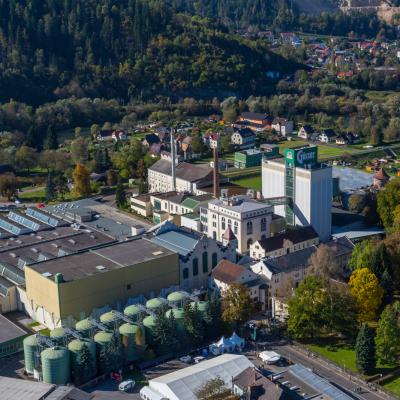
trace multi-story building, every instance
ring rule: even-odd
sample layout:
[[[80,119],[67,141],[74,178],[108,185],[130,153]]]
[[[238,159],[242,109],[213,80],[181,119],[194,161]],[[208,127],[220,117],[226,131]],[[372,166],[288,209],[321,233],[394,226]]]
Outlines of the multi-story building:
[[[160,192],[167,192],[175,190],[178,192],[188,192],[194,194],[202,194],[201,187],[210,186],[213,184],[213,170],[207,165],[196,165],[184,162],[177,164],[175,169],[176,179],[176,187],[174,188],[172,173],[172,161],[165,159],[160,159],[148,169],[148,179],[149,193]]]
[[[256,137],[255,133],[251,130],[247,128],[246,128],[234,132],[231,136],[231,143],[237,148],[243,149],[247,149],[249,148],[254,147],[256,141]]]
[[[248,251],[251,244],[260,239],[269,237],[271,230],[271,224],[273,216],[273,206],[265,203],[254,200],[247,196],[243,195],[217,199],[210,201],[207,207],[200,207],[200,220],[202,224],[202,229],[209,237],[222,242],[224,234],[227,228],[231,228],[238,241],[238,252],[243,253]]]
[[[271,128],[277,132],[281,135],[285,137],[292,133],[293,131],[294,126],[293,122],[283,118],[275,118],[272,123]]]
[[[275,213],[285,217],[288,225],[297,226],[303,226],[312,225],[322,241],[330,240],[331,234],[332,179],[332,168],[317,161],[317,146],[302,146],[285,150],[284,159],[263,160],[262,167],[262,194],[265,199],[272,198],[286,197],[286,204],[275,206]]]

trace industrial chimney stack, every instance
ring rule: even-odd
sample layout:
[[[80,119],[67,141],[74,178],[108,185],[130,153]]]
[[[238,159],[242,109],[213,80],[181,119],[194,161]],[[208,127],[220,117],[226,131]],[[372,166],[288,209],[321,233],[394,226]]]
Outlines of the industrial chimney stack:
[[[175,128],[171,128],[171,157],[172,163],[171,161],[172,186],[172,190],[176,192],[176,152],[175,133]]]
[[[219,168],[218,151],[218,147],[216,144],[213,149],[213,156],[214,168],[213,175],[214,193],[214,197],[218,199],[220,196],[219,176]]]

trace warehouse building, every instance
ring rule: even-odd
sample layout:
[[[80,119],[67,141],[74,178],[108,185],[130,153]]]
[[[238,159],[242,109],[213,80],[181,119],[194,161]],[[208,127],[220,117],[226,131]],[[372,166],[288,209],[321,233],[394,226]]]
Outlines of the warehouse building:
[[[105,308],[110,307],[120,310],[128,303],[167,294],[179,285],[179,259],[177,254],[148,240],[142,239],[136,239],[87,251],[33,264],[25,267],[26,283],[26,292],[20,290],[20,296],[26,311],[32,318],[44,324],[50,328],[61,326],[72,326],[76,320],[80,320],[90,315],[100,314]]]
[[[262,167],[262,194],[265,199],[272,198],[286,197],[288,203],[275,206],[275,213],[285,217],[288,225],[296,225],[303,226],[312,225],[322,241],[328,241],[331,236],[332,179],[332,168],[318,162],[317,146],[302,146],[285,150],[284,159],[263,160]]]
[[[0,358],[2,358],[21,351],[23,350],[23,340],[28,334],[21,328],[13,322],[4,316],[0,314]]]
[[[203,386],[212,379],[218,378],[222,379],[227,387],[232,387],[232,379],[240,374],[246,369],[254,366],[247,357],[242,355],[230,354],[226,354],[210,359],[174,372],[150,380],[148,386],[144,386],[140,392],[140,397],[145,400],[158,400],[162,399],[177,400],[197,400],[196,392]]]

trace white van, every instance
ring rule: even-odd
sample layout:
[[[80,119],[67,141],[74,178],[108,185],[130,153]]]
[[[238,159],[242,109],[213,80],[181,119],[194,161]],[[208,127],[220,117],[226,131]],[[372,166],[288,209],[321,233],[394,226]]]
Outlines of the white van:
[[[135,381],[133,380],[128,380],[121,382],[118,387],[119,391],[124,392],[128,392],[132,390],[135,386]]]

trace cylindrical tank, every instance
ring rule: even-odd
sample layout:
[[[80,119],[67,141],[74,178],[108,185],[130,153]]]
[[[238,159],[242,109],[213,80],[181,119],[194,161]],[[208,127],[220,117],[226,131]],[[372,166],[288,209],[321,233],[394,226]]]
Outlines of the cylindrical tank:
[[[184,303],[185,303],[188,298],[188,293],[187,293],[183,291],[178,291],[170,293],[167,297],[167,300],[172,303],[178,307],[183,308]]]
[[[58,328],[53,329],[55,330],[50,331],[50,337],[55,343],[59,345],[63,345],[64,343],[65,336],[66,336],[64,328],[60,327]]]
[[[149,344],[153,343],[153,338],[155,323],[155,319],[153,316],[149,316],[143,319],[143,325],[145,329],[145,334],[146,340]]]
[[[49,348],[41,352],[41,360],[42,366],[43,382],[50,384],[54,384],[61,385],[67,384],[70,380],[70,353],[66,348],[62,347],[56,347],[52,348]]]
[[[141,312],[140,308],[136,305],[130,305],[124,309],[124,314],[128,317],[132,319],[133,321],[137,321]]]
[[[175,308],[167,311],[165,315],[166,315],[167,318],[169,318],[172,312],[174,316],[175,317],[177,329],[179,332],[183,332],[185,328],[184,327],[184,310],[181,308]]]
[[[115,316],[113,312],[111,311],[106,313],[105,313],[100,316],[100,321],[105,325],[110,328],[114,328],[115,318]]]
[[[75,328],[79,333],[85,337],[90,337],[91,329],[92,329],[92,325],[89,319],[87,317],[86,319],[79,321],[76,323]]]
[[[106,332],[102,331],[95,334],[94,339],[95,344],[96,342],[97,357],[98,363],[97,363],[100,373],[108,372],[107,370],[107,366],[103,364],[104,359],[103,361],[100,356],[101,355],[103,350],[108,353],[108,349],[111,347],[113,340],[113,334],[110,332]]]
[[[75,367],[80,361],[84,346],[86,345],[89,351],[91,358],[91,363],[85,369],[85,380],[89,380],[95,377],[97,372],[97,361],[96,344],[93,340],[87,339],[75,339],[68,344],[68,350],[70,351],[71,365],[71,370],[74,371]]]
[[[208,311],[208,302],[206,301],[199,301],[195,302],[191,302],[191,307],[194,308],[197,303],[198,310],[202,313],[203,317],[205,316]]]
[[[154,298],[149,300],[146,302],[146,308],[150,309],[151,310],[155,310],[162,306],[164,303],[162,299],[158,298]]]
[[[36,362],[36,355],[38,351],[38,341],[35,335],[33,335],[26,337],[23,341],[25,368],[26,372],[32,374],[35,368]]]
[[[121,325],[119,329],[121,336],[122,345],[124,353],[124,358],[126,362],[130,362],[134,361],[138,359],[140,354],[140,349],[137,343],[136,339],[138,333],[141,329],[138,325],[126,323]]]

